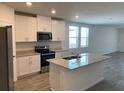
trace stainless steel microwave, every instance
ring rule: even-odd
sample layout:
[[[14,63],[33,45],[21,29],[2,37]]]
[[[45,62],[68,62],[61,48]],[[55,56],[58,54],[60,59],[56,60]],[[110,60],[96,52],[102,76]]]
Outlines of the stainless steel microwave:
[[[52,40],[52,33],[50,32],[37,32],[37,41],[45,41]]]

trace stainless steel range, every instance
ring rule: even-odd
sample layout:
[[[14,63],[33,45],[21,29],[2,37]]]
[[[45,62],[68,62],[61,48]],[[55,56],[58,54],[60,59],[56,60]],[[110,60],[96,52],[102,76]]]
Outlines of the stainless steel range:
[[[48,47],[44,46],[35,46],[35,51],[39,53],[40,53],[41,57],[41,73],[44,72],[48,72],[49,70],[49,62],[46,60],[49,59],[55,58],[55,52],[54,51],[50,51]]]

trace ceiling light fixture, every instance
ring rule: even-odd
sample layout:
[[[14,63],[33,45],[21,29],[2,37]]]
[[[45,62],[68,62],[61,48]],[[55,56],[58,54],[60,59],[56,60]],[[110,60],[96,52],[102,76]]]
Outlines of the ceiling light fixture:
[[[74,17],[77,19],[79,19],[79,16],[77,15]]]
[[[54,14],[57,12],[54,10],[52,10],[51,13]]]
[[[26,2],[27,7],[28,6],[32,6],[32,3],[30,2]]]

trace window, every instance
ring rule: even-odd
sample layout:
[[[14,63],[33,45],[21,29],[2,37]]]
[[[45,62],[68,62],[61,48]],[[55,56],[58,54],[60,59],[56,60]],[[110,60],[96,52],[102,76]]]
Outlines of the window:
[[[80,47],[88,47],[88,40],[89,32],[89,28],[85,27],[81,27],[81,32],[80,30],[81,35],[80,39],[81,37],[80,42]]]
[[[78,46],[78,38],[79,30],[78,32],[79,28],[75,26],[69,26],[69,48],[77,48]]]
[[[89,28],[87,27],[73,26],[69,26],[69,48],[73,48],[84,47],[88,47],[88,40],[89,32]]]

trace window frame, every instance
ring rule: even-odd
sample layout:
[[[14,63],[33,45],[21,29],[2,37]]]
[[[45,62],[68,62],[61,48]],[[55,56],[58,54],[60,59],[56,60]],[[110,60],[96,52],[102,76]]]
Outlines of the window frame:
[[[80,42],[79,48],[83,48],[87,48],[89,45],[89,27],[84,26],[80,26],[80,32],[79,30],[80,35],[79,33],[80,40],[79,44]],[[86,31],[87,35],[86,37],[81,37],[81,29],[82,27],[87,28],[88,28],[88,32],[87,33]],[[81,38],[86,38],[86,46],[84,46],[82,47],[81,44]]]
[[[75,49],[73,48],[71,48],[70,45],[70,40],[69,39],[72,38],[76,38],[77,43],[75,48],[77,48],[79,47],[79,40],[78,42],[79,38],[79,34],[80,30],[79,32],[79,26],[73,25],[69,25],[68,28],[71,26],[77,27],[78,28],[78,32],[77,35],[78,33],[77,37],[70,37],[68,34],[69,45],[69,47],[68,45],[69,49]],[[70,28],[69,31],[70,33]]]
[[[78,37],[69,37],[69,34],[68,36],[68,40],[71,38],[77,38],[77,44],[76,48],[87,48],[89,45],[89,32],[90,28],[88,26],[84,26],[74,25],[69,25],[68,28],[68,32],[69,30],[70,32],[69,27],[72,26],[78,27]],[[87,31],[88,35],[85,37],[81,37],[81,29],[82,27],[87,28],[88,28],[88,33]],[[81,38],[86,38],[86,46],[81,46]],[[73,49],[75,48],[71,48],[70,45],[70,40],[69,43],[69,47],[68,45],[69,49]]]

